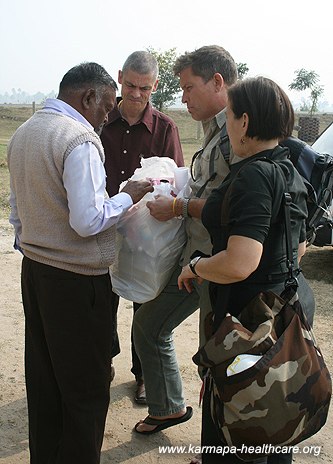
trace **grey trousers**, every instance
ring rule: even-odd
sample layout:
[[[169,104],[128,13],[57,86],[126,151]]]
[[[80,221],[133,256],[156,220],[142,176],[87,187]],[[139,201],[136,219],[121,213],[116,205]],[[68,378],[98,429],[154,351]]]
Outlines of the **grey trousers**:
[[[133,322],[133,333],[136,350],[141,362],[146,391],[146,396],[149,414],[156,416],[164,416],[180,412],[185,406],[182,385],[182,381],[177,362],[173,339],[173,330],[200,307],[200,345],[204,343],[203,324],[204,318],[211,310],[207,280],[199,286],[196,282],[191,294],[184,290],[179,291],[177,280],[182,268],[177,265],[167,285],[160,295],[152,301],[142,304],[135,314]],[[193,347],[194,354],[198,347]]]

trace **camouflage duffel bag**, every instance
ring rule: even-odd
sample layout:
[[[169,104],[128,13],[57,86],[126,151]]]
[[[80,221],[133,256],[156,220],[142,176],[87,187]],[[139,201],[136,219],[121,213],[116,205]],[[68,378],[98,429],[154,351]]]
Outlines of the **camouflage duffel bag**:
[[[295,291],[290,290],[287,299],[285,294],[281,297],[272,292],[262,292],[250,302],[238,317],[227,315],[216,332],[193,357],[195,364],[208,368],[208,374],[205,380],[210,392],[210,406],[212,417],[221,440],[225,445],[237,447],[238,456],[243,459],[250,458],[245,447],[256,446],[255,458],[275,452],[271,448],[278,445],[294,445],[318,432],[326,422],[331,396],[331,378],[313,333],[304,315]],[[250,357],[251,365],[244,370],[237,368],[237,362],[246,357]]]

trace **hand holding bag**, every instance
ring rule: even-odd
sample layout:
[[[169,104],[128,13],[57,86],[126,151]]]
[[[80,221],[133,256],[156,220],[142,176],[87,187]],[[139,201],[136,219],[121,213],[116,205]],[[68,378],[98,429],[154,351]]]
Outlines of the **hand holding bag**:
[[[137,203],[124,213],[117,223],[116,236],[116,257],[111,269],[111,276],[113,291],[125,299],[141,304],[156,298],[166,285],[180,257],[186,238],[184,222],[176,218],[172,218],[164,222],[156,220],[151,214],[146,205],[147,201],[153,201],[158,193],[174,198],[170,193],[174,188],[168,183],[162,183],[155,186],[154,193],[148,193]],[[164,178],[173,179],[174,173],[178,168],[176,164],[172,159],[165,157],[152,157],[141,160],[141,168],[137,168],[131,179],[135,180],[144,179],[153,175],[157,178]]]
[[[228,314],[215,333],[194,356],[192,361],[199,366],[209,368],[204,381],[209,383],[211,395],[211,414],[221,441],[227,445],[237,447],[239,457],[243,460],[257,458],[274,452],[272,445],[292,446],[315,434],[326,422],[332,390],[330,375],[311,328],[306,319],[297,295],[297,279],[294,277],[289,205],[292,197],[286,192],[284,207],[289,277],[281,296],[271,292],[261,292],[243,309],[238,318]],[[246,354],[258,355],[258,361],[250,367],[231,376],[227,368],[240,355]],[[256,446],[255,456],[248,453],[248,446]]]

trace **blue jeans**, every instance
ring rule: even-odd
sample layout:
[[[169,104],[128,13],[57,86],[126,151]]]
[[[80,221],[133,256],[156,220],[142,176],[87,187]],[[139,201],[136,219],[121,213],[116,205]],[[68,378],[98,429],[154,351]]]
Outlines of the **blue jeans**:
[[[142,304],[134,316],[133,325],[133,333],[136,350],[141,362],[146,391],[146,396],[149,415],[164,416],[180,412],[185,406],[185,402],[182,387],[182,382],[177,362],[173,339],[173,330],[200,307],[200,346],[204,342],[203,329],[203,321],[205,317],[211,310],[207,280],[201,285],[194,283],[195,289],[190,294],[185,290],[179,290],[177,280],[182,268],[177,266],[168,283],[160,295],[152,301]],[[194,346],[193,353],[197,350]]]

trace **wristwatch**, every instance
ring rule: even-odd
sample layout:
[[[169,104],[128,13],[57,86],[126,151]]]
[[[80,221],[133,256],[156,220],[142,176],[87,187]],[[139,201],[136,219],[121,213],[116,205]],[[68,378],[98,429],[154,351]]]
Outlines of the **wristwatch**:
[[[194,257],[189,263],[189,266],[191,270],[194,274],[198,276],[198,275],[195,270],[195,267],[198,262],[202,257],[203,256],[196,256],[198,257]]]
[[[182,217],[184,218],[189,217],[188,210],[188,204],[190,200],[191,199],[183,198],[182,201]]]

